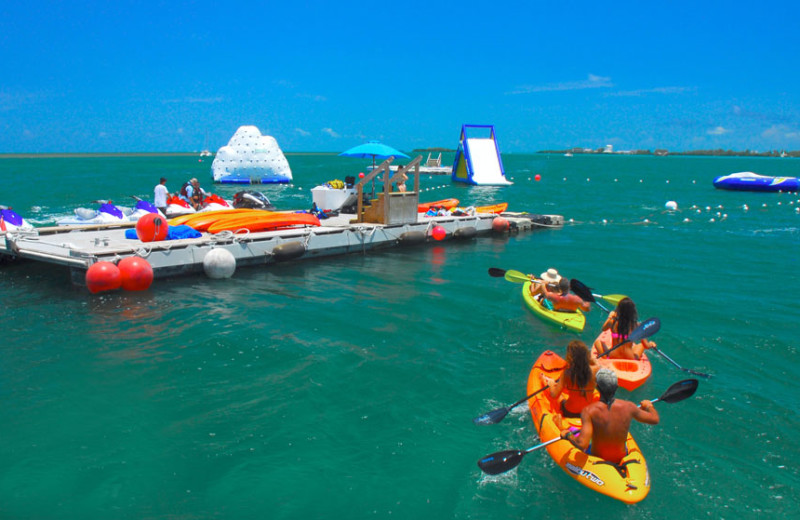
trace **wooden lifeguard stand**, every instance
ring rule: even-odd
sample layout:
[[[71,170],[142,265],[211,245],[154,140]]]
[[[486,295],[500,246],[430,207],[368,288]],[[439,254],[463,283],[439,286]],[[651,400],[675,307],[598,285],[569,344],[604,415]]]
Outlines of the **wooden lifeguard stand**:
[[[421,154],[404,167],[399,167],[393,172],[390,167],[394,157],[390,157],[374,169],[356,184],[357,194],[357,217],[351,223],[374,223],[388,225],[397,225],[417,223],[419,198],[419,170],[422,157]],[[364,185],[378,176],[383,171],[383,192],[370,199],[370,206],[365,209],[363,207],[363,197]],[[409,176],[413,174],[413,191],[400,191],[394,188],[393,184],[402,180],[403,175]],[[411,179],[406,180],[407,184]]]

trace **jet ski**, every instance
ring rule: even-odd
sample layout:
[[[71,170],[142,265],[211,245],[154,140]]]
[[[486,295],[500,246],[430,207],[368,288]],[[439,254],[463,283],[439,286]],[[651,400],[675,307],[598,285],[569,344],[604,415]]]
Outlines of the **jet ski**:
[[[79,207],[74,210],[75,216],[61,219],[55,223],[60,226],[75,225],[84,225],[115,224],[136,221],[145,214],[153,212],[157,212],[157,209],[148,202],[139,200],[135,208],[128,208],[115,206],[112,201],[96,201],[100,203],[97,209]]]
[[[254,191],[241,191],[234,194],[233,201],[233,207],[237,209],[243,208],[254,209],[260,209],[272,211],[276,208],[262,192]]]
[[[31,230],[35,228],[32,225],[26,221],[18,214],[10,208],[6,206],[0,206],[0,233],[9,231],[22,230]]]

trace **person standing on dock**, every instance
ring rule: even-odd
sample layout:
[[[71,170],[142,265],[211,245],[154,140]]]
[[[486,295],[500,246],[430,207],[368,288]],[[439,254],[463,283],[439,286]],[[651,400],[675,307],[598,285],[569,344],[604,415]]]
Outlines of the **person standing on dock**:
[[[167,201],[169,194],[168,190],[165,184],[167,180],[165,177],[161,177],[159,184],[155,186],[154,191],[154,204],[157,209],[166,217],[166,213]]]

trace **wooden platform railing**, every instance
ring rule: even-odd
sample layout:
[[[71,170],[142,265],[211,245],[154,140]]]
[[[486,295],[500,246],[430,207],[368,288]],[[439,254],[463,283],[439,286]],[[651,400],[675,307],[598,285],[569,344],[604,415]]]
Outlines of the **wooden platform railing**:
[[[358,223],[365,222],[388,224],[415,223],[417,216],[417,206],[419,202],[419,169],[422,158],[421,154],[406,165],[400,167],[393,173],[390,166],[395,157],[390,157],[374,169],[356,184],[357,194],[357,217],[354,222]],[[383,178],[383,191],[375,199],[373,190],[371,200],[371,206],[368,211],[364,211],[363,203],[364,186],[369,182],[374,180],[380,173],[384,173]],[[400,191],[393,189],[394,184],[402,180],[404,175],[413,175],[413,191]]]

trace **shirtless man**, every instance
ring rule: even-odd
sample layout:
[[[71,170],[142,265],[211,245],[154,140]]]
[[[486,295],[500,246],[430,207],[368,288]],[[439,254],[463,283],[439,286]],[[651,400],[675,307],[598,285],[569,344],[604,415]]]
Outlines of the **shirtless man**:
[[[570,429],[561,430],[561,438],[569,440],[573,445],[584,451],[588,448],[591,454],[613,463],[619,463],[627,454],[626,443],[631,421],[635,419],[640,422],[653,425],[658,424],[659,416],[650,400],[642,400],[639,407],[631,402],[614,398],[617,387],[617,376],[611,369],[600,369],[596,375],[596,384],[600,394],[600,401],[587,405],[581,412],[582,427],[579,435],[575,435]]]
[[[570,281],[566,278],[560,278],[557,288],[554,292],[549,290],[548,284],[542,283],[539,291],[543,297],[552,302],[553,310],[562,311],[575,311],[579,309],[585,312],[590,310],[590,303],[582,300],[579,296],[569,293],[570,287]]]

